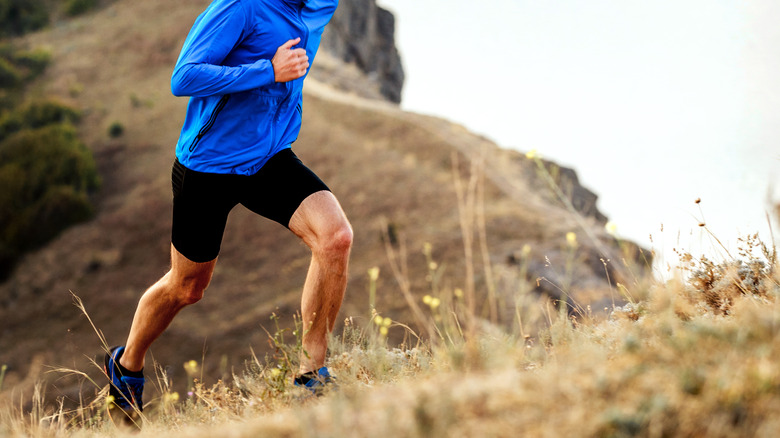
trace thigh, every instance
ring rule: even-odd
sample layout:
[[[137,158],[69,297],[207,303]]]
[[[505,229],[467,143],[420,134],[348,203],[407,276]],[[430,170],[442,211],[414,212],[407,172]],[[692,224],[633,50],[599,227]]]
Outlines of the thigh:
[[[281,151],[269,160],[256,174],[249,177],[247,183],[242,184],[242,194],[240,202],[249,209],[254,212],[279,223],[289,228],[291,218],[303,201],[311,195],[321,191],[329,192],[329,188],[317,175],[304,165],[296,155],[289,148]]]
[[[179,253],[193,262],[202,263],[216,259],[219,253],[226,223],[229,212],[238,202],[233,182],[234,176],[205,173],[189,170],[177,161],[174,164],[172,172],[173,202],[172,244]]]

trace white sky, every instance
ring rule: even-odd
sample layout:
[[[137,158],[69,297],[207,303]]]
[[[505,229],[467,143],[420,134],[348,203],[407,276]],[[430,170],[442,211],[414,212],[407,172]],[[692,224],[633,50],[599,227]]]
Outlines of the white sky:
[[[396,13],[396,36],[407,75],[402,108],[442,116],[495,140],[500,145],[525,151],[536,148],[543,156],[576,169],[582,182],[600,196],[599,207],[617,224],[619,234],[670,256],[672,246],[717,257],[718,251],[697,226],[702,215],[713,232],[733,251],[739,235],[758,232],[768,241],[769,231],[765,216],[768,192],[773,189],[780,198],[780,4],[775,0],[482,0],[380,0],[379,4]],[[692,202],[700,197],[702,210]]]

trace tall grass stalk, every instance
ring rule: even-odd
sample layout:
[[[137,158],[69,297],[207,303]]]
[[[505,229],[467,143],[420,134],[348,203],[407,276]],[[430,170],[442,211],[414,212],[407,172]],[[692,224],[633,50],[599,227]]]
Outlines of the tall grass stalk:
[[[399,244],[400,248],[397,252],[393,247],[389,235],[385,234],[384,239],[386,252],[392,273],[397,283],[407,305],[411,310],[418,327],[428,333],[430,339],[434,339],[434,332],[432,327],[428,324],[427,319],[417,302],[412,292],[408,272],[408,266],[406,256],[406,243],[403,237],[399,238]],[[386,224],[382,228],[386,234],[388,229]]]
[[[478,173],[478,180],[476,196],[476,226],[478,233],[482,262],[487,290],[487,300],[489,308],[490,322],[495,325],[499,323],[498,308],[498,300],[495,281],[488,243],[488,237],[485,213],[485,155],[487,152],[483,147],[478,160],[475,169]]]
[[[461,172],[457,153],[452,153],[452,163],[459,218],[464,250],[465,278],[467,329],[470,338],[476,333],[476,314],[475,275],[473,250],[475,213],[476,191],[479,179],[476,169],[476,162],[472,161],[470,177],[465,185],[461,178]]]
[[[577,223],[579,227],[588,237],[590,241],[603,257],[608,258],[608,252],[604,246],[594,234],[591,227],[586,224],[582,216],[573,205],[561,188],[556,182],[540,156],[535,153],[528,153],[527,158],[534,161],[538,170],[537,174],[541,176],[546,182],[557,198],[564,206]]]

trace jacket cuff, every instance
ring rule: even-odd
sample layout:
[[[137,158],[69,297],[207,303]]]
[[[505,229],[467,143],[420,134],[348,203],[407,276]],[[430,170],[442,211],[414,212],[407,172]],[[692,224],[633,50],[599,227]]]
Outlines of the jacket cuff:
[[[274,71],[273,66],[270,60],[262,59],[257,61],[252,65],[251,70],[255,70],[261,84],[260,86],[264,86],[269,85],[275,83],[275,75]]]

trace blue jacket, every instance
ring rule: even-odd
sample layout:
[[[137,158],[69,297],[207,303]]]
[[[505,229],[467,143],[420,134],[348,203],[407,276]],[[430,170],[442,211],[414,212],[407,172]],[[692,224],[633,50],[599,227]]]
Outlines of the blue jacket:
[[[323,31],[335,11],[338,0],[214,0],[197,19],[186,39],[172,75],[171,88],[175,96],[191,96],[182,130],[176,147],[176,157],[186,167],[200,172],[249,175],[256,173],[267,160],[296,140],[301,126],[303,77],[287,83],[275,83],[271,60],[279,47],[289,40],[301,37],[301,42],[294,48],[305,48],[311,64],[316,54]]]

